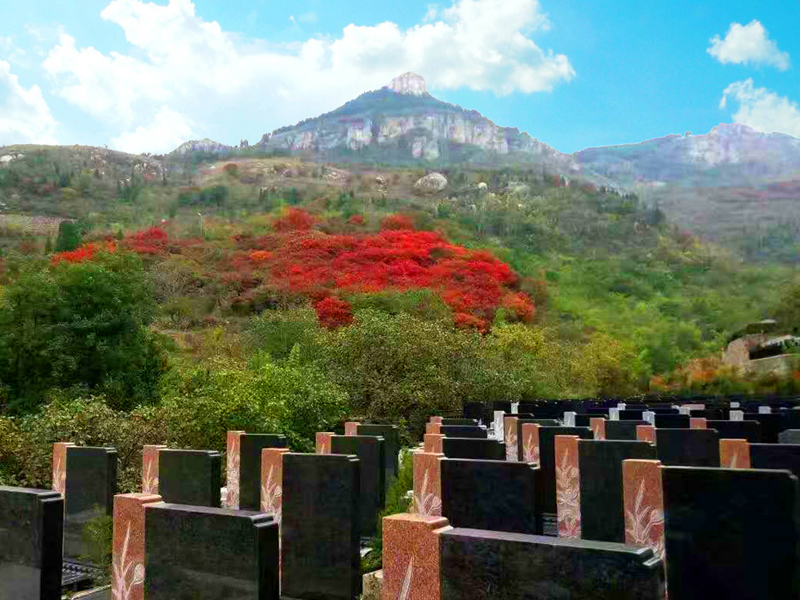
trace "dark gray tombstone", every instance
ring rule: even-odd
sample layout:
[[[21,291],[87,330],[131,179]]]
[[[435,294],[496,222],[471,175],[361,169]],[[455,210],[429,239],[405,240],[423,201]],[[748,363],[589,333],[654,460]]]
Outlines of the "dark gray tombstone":
[[[648,442],[612,440],[601,441],[589,440],[580,440],[578,444],[579,456],[581,533],[582,539],[611,542],[625,543],[625,535],[626,523],[624,507],[622,461],[629,459],[656,460],[656,448]]]
[[[788,444],[762,444],[750,444],[749,448],[750,452],[750,466],[755,469],[782,469],[790,471],[796,476],[800,478],[800,445]]]
[[[441,424],[447,426],[471,426],[475,427],[478,426],[478,422],[476,419],[466,418],[442,418]]]
[[[113,498],[117,491],[117,452],[114,448],[94,447],[68,447],[65,489],[64,544],[64,560],[90,563],[93,549],[84,539],[83,531],[91,521],[113,514]]]
[[[46,490],[0,486],[0,600],[61,600],[62,557],[64,502],[60,493]]]
[[[453,426],[441,425],[440,430],[441,434],[447,437],[471,438],[484,439],[488,438],[488,431],[485,427],[452,425]]]
[[[385,506],[385,443],[382,437],[368,436],[331,436],[331,454],[353,455],[357,456],[360,462],[360,469],[361,535],[367,537],[376,534],[378,516]]]
[[[442,437],[443,454],[448,458],[457,458],[483,460],[505,460],[506,456],[505,443],[492,439],[462,438],[456,438]]]
[[[791,429],[783,431],[779,435],[779,444],[800,444],[800,430],[796,429]],[[761,440],[753,440],[756,442]]]
[[[221,470],[221,457],[219,452],[203,450],[191,450],[163,449],[159,452],[159,493],[166,503],[220,508]]]
[[[610,421],[605,422],[606,440],[637,441],[637,427],[641,425],[649,425],[648,421],[640,420],[626,420]]]
[[[720,467],[719,435],[715,430],[689,429],[660,429],[655,429],[656,437],[656,447],[658,459],[666,466]]]
[[[363,436],[378,436],[384,439],[386,489],[390,487],[392,481],[397,475],[399,467],[399,452],[401,448],[400,435],[398,427],[394,425],[372,424],[360,424],[357,428],[357,434]]]
[[[798,479],[786,471],[769,471],[754,469],[727,469],[666,467],[662,470],[665,517],[665,534],[669,595],[671,600],[707,600],[714,598],[737,600],[796,598],[800,595],[800,579],[798,571],[800,547],[797,512],[798,498]]]
[[[540,443],[540,463],[542,484],[539,488],[540,494],[536,507],[542,511],[539,524],[543,533],[547,535],[557,535],[558,528],[556,500],[556,482],[555,437],[559,435],[570,435],[589,440],[593,439],[593,434],[590,428],[576,427],[541,427],[539,431]]]
[[[145,568],[144,597],[148,600],[213,600],[230,599],[279,600],[279,528],[272,516],[264,513],[185,505],[154,503],[145,506]]]
[[[536,489],[539,470],[528,463],[481,460],[453,459],[447,458],[441,461],[441,487],[442,515],[448,519],[451,526],[533,534],[537,533],[536,510]]]
[[[759,443],[761,439],[760,431],[761,427],[759,422],[753,421],[707,420],[706,424],[708,429],[716,430],[719,434],[720,439],[744,439],[751,443]]]
[[[774,444],[779,442],[779,434],[783,429],[783,416],[780,414],[766,414],[744,413],[744,420],[758,421],[761,425],[761,442]]]
[[[288,448],[288,440],[284,435],[274,434],[250,434],[246,433],[239,436],[240,450],[239,483],[239,510],[261,511],[261,451],[266,448]]]
[[[685,429],[690,427],[690,416],[682,414],[662,414],[656,413],[655,418],[655,428],[678,428]]]
[[[524,462],[524,447],[525,439],[523,435],[523,425],[528,424],[536,424],[542,426],[552,426],[557,427],[562,425],[558,420],[550,419],[529,419],[519,419],[517,422],[517,449],[518,461]]]
[[[470,529],[455,528],[440,534],[440,571],[442,600],[646,600],[662,600],[664,596],[664,575],[662,563],[649,548],[638,548],[621,544]]]
[[[642,420],[645,409],[621,409],[619,412],[619,420],[626,421],[631,421]]]
[[[359,461],[356,456],[300,454],[288,453],[283,456],[283,489],[281,565],[282,597],[303,600],[354,600],[361,592],[360,557],[360,486]]]

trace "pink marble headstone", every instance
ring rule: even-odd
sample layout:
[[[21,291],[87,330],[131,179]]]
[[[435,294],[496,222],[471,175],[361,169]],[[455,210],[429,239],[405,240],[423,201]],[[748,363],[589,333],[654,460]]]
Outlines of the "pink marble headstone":
[[[427,453],[443,453],[443,441],[444,436],[440,434],[425,434],[424,439],[424,451]]]
[[[225,506],[230,509],[238,510],[239,506],[240,476],[241,449],[240,445],[241,441],[241,436],[246,432],[242,431],[228,431],[227,436],[227,494],[225,500]]]
[[[531,423],[523,423],[521,429],[521,433],[523,437],[523,456],[524,462],[539,465],[540,463],[540,425]]]
[[[510,462],[519,462],[518,449],[518,417],[512,417],[506,416],[504,420],[504,436],[506,447],[506,460]]]
[[[412,513],[425,517],[440,517],[442,513],[441,490],[441,461],[445,454],[426,452],[414,452],[412,456],[413,464],[413,496]]]
[[[142,453],[142,493],[147,494],[158,494],[159,488],[159,454],[160,450],[168,447],[164,445],[144,445]]]
[[[661,462],[657,460],[647,460],[629,459],[623,461],[623,485],[626,534],[626,544],[651,548],[659,559],[665,560],[664,511],[661,469]]]
[[[65,491],[67,459],[67,448],[76,446],[70,442],[58,442],[53,445],[52,466],[52,489],[64,495]]]
[[[344,426],[345,436],[357,436],[357,429],[361,422],[346,422]]]
[[[591,417],[590,420],[590,427],[594,435],[594,440],[606,440],[606,419],[602,417]]]
[[[692,417],[690,420],[690,429],[707,429],[707,418],[696,418]]]
[[[315,435],[315,454],[331,454],[331,439],[335,434],[332,432],[317,432]]]
[[[152,494],[123,494],[114,496],[112,558],[112,598],[123,600],[143,600],[143,586],[146,574],[145,569],[145,518],[144,513],[145,505],[161,502],[161,496]]]
[[[636,429],[638,441],[645,441],[654,444],[656,443],[655,427],[651,425],[637,425]]]
[[[742,469],[751,468],[749,442],[744,439],[719,439],[720,449],[720,464],[722,468],[737,468]]]
[[[554,442],[555,446],[556,474],[556,495],[558,530],[558,537],[580,539],[581,535],[580,491],[578,436],[562,435],[557,435]]]

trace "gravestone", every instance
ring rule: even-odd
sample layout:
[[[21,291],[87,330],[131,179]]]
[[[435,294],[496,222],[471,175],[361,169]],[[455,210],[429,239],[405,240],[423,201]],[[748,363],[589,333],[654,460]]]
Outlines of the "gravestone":
[[[646,425],[649,423],[644,420],[621,420],[617,421],[607,421],[605,430],[606,440],[618,440],[637,441],[637,426],[642,425]]]
[[[796,598],[800,595],[797,558],[800,552],[800,533],[797,520],[798,482],[789,472],[748,469],[727,469],[666,467],[662,470],[667,566],[669,595],[671,600],[706,600],[717,598],[728,600]]]
[[[574,426],[583,427],[590,427],[591,419],[594,418],[594,415],[588,414],[584,414],[576,413],[575,416],[575,422]]]
[[[282,575],[281,584],[283,597],[301,600],[353,600],[361,593],[360,558],[360,484],[359,461],[356,456],[334,455],[319,455],[288,453],[284,455],[283,494],[292,501],[284,504],[282,515]]]
[[[572,436],[577,436],[582,439],[593,439],[593,432],[588,428],[548,427],[540,427],[539,433],[540,443],[540,457],[541,479],[542,483],[537,501],[537,510],[543,511],[540,520],[540,531],[548,535],[557,535],[558,529],[556,495],[556,470],[555,437],[559,435]]]
[[[113,499],[117,489],[117,452],[114,448],[72,446],[67,448],[67,462],[65,488],[64,545],[64,558],[81,562],[91,562],[90,558],[93,552],[93,547],[84,540],[83,531],[90,522],[102,517],[113,515]]]
[[[231,465],[233,465],[238,477],[238,502],[235,507],[229,503],[229,508],[237,508],[241,510],[259,511],[261,503],[261,450],[269,448],[288,448],[288,440],[284,435],[276,434],[259,434],[239,433],[238,438],[238,446],[233,448],[234,452],[238,451],[238,457],[228,457],[228,477],[229,487],[228,492],[230,501],[230,483],[232,478]]]
[[[690,428],[690,416],[687,414],[655,414],[655,428]]]
[[[624,509],[623,484],[623,459],[656,460],[656,448],[647,442],[611,440],[606,441],[580,440],[578,444],[579,460],[580,488],[581,538],[599,541],[624,543],[626,524]]]
[[[755,421],[737,421],[715,420],[709,420],[707,423],[707,429],[711,429],[716,430],[719,434],[720,439],[744,439],[751,443],[759,443],[761,439],[760,431],[761,427],[759,423]]]
[[[719,436],[716,430],[688,429],[655,429],[657,458],[666,466],[720,467]]]
[[[619,419],[624,421],[627,420],[643,420],[644,409],[621,409],[619,412]]]
[[[440,424],[447,426],[466,426],[477,427],[478,423],[476,419],[468,418],[443,418]]]
[[[758,469],[779,469],[791,471],[796,476],[800,477],[800,445],[788,444],[765,444],[757,443],[749,445],[750,461],[751,468]]]
[[[270,515],[257,512],[163,503],[153,503],[145,506],[145,566],[144,597],[148,600],[214,600],[228,598],[279,600],[278,541],[278,525]]]
[[[486,428],[475,426],[451,425],[442,425],[439,432],[447,437],[472,438],[485,439],[489,436]]]
[[[777,444],[779,441],[779,434],[783,429],[783,418],[781,414],[761,414],[745,413],[744,418],[746,420],[758,421],[761,425],[761,443]]]
[[[372,536],[376,533],[378,515],[383,510],[385,503],[385,443],[382,437],[368,436],[334,436],[331,441],[331,454],[352,455],[358,456],[360,467],[360,496],[361,535],[366,536]]]
[[[401,447],[399,430],[397,426],[393,425],[373,424],[360,424],[357,428],[357,435],[382,437],[384,441],[385,467],[385,473],[386,489],[388,489],[392,481],[397,475],[399,467],[399,452]]]
[[[519,419],[516,423],[517,461],[531,462],[525,460],[525,445],[527,441],[523,435],[523,426],[527,424],[536,424],[542,426],[562,426],[559,421],[552,419],[527,419]]]
[[[61,600],[64,501],[58,491],[0,486],[0,597],[4,600]]]
[[[463,438],[441,437],[442,445],[442,452],[446,457],[451,458],[473,459],[480,460],[506,460],[506,444],[492,439]]]
[[[441,474],[442,514],[452,526],[533,534],[537,531],[536,512],[536,489],[539,470],[529,463],[519,462],[456,459],[446,458],[440,462]]]
[[[662,600],[664,596],[664,577],[662,564],[649,548],[638,548],[621,544],[469,529],[454,528],[440,533],[440,558],[441,600],[539,600]]]
[[[796,429],[791,429],[783,431],[779,435],[779,444],[800,444],[800,430]],[[752,442],[757,442],[761,440],[749,440]]]
[[[220,508],[221,466],[221,455],[217,451],[164,449],[159,452],[159,494],[166,503]]]

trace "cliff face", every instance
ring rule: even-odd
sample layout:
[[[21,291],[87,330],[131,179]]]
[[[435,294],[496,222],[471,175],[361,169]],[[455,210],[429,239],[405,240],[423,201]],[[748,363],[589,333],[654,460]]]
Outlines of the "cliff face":
[[[329,158],[338,154],[368,156],[389,161],[426,161],[449,160],[456,154],[460,159],[479,160],[510,158],[514,160],[541,163],[560,172],[577,171],[578,167],[573,157],[559,152],[515,128],[500,127],[478,113],[437,100],[427,92],[424,80],[411,72],[394,79],[389,86],[365,94],[330,113],[264,135],[258,145],[267,150],[319,153]]]

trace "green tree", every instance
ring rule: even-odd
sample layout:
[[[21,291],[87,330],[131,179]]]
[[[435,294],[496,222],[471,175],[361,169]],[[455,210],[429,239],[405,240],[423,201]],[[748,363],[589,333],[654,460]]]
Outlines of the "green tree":
[[[72,221],[63,221],[59,224],[58,235],[56,241],[55,248],[55,252],[73,251],[81,245],[82,232],[80,226],[76,223]]]
[[[44,255],[48,255],[52,254],[53,250],[53,244],[52,239],[49,235],[46,240],[44,251]]]
[[[775,313],[775,318],[778,320],[780,328],[787,331],[797,332],[800,327],[800,282],[795,282],[787,287],[783,293],[778,303]]]

